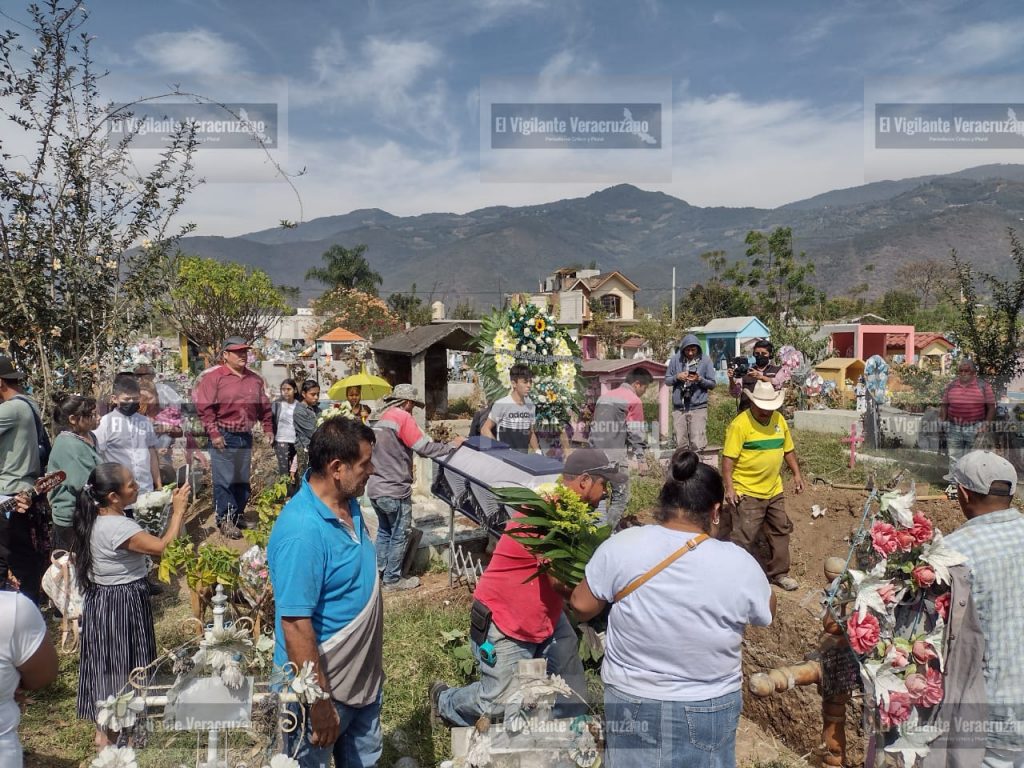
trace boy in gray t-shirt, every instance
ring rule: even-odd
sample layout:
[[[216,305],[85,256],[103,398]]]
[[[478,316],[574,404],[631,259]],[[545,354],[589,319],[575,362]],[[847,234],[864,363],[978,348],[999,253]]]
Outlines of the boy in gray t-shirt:
[[[493,405],[481,430],[483,436],[500,441],[515,450],[524,451],[533,451],[540,450],[534,428],[536,409],[535,404],[529,399],[528,394],[532,388],[533,376],[528,366],[516,363],[510,370],[511,389],[509,395],[496,401]]]

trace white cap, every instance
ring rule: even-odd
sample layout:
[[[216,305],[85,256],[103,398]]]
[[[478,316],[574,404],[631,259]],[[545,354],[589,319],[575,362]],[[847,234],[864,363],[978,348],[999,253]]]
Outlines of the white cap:
[[[995,495],[1013,497],[1017,483],[1017,475],[1015,467],[1006,459],[990,451],[975,450],[968,453],[958,460],[952,471],[944,477],[945,481],[960,485],[973,492],[984,495]],[[1008,491],[1004,484],[1009,483]]]

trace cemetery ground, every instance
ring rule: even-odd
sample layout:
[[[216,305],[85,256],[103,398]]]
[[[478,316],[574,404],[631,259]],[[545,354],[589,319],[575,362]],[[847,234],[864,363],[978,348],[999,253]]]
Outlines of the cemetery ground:
[[[793,432],[807,487],[802,495],[794,495],[787,471],[787,508],[795,527],[792,539],[792,574],[802,585],[793,594],[775,590],[780,604],[773,626],[749,629],[744,642],[744,676],[773,667],[799,662],[817,646],[820,633],[819,599],[824,582],[821,565],[829,555],[847,556],[850,535],[857,530],[868,494],[864,491],[810,484],[815,475],[840,484],[863,485],[867,477],[866,463],[850,470],[838,436]],[[454,685],[472,679],[460,666],[457,649],[467,642],[470,591],[464,586],[449,588],[444,565],[434,560],[419,590],[385,596],[385,683],[382,719],[385,745],[381,766],[392,766],[400,757],[411,756],[421,767],[435,766],[451,754],[448,729],[431,729],[426,693],[430,681],[441,678]],[[738,765],[762,768],[783,768],[804,765],[819,742],[821,726],[820,699],[814,686],[758,699],[745,692],[744,716],[738,738]],[[93,756],[93,726],[75,719],[78,655],[62,655],[60,679],[48,689],[31,695],[21,726],[26,768],[80,768]],[[148,746],[137,751],[140,768],[172,768],[195,764],[196,734],[163,732],[159,726],[150,734]],[[177,579],[155,601],[158,648],[170,648],[185,640],[190,630],[182,625],[190,613],[188,593],[182,579]],[[957,503],[943,499],[918,504],[947,533],[962,523]],[[641,514],[654,504],[660,484],[653,476],[636,478],[630,510]],[[859,702],[848,708],[847,729],[850,742],[850,764],[859,764],[863,757]],[[210,510],[208,502],[197,505],[187,529],[197,543],[205,537],[224,543],[209,526]],[[726,400],[712,409],[709,432],[710,442],[719,444],[734,404]],[[239,761],[260,766],[257,742],[246,734],[231,735]],[[869,465],[882,484],[898,470],[896,465]],[[600,700],[600,681],[596,672],[590,672],[591,694]],[[823,516],[812,520],[811,508],[814,503],[827,510]],[[919,493],[941,493],[941,485],[933,484]],[[249,546],[243,541],[230,543],[241,550]]]

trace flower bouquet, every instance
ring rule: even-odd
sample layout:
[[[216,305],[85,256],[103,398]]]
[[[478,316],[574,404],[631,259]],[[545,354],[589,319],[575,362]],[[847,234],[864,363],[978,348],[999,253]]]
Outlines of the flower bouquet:
[[[505,532],[537,557],[541,564],[537,575],[547,574],[571,589],[583,580],[585,567],[600,544],[610,536],[611,528],[607,525],[598,525],[599,515],[573,491],[560,483],[540,485],[536,490],[525,488],[497,488],[494,493],[499,502],[525,512],[525,516],[511,518]]]
[[[321,413],[316,422],[317,428],[330,419],[341,417],[352,419],[359,419],[359,414],[353,410],[352,405],[347,401],[335,403]]]
[[[134,506],[134,515],[137,523],[148,532],[156,536],[162,536],[167,524],[175,484],[170,484],[157,491],[148,492],[139,495]]]
[[[860,569],[849,569],[836,586],[836,600],[853,604],[845,628],[850,647],[858,657],[866,690],[866,703],[874,709],[876,728],[881,732],[888,752],[900,754],[904,766],[913,766],[938,733],[918,726],[943,698],[943,643],[950,603],[951,567],[964,563],[964,557],[944,544],[941,533],[926,516],[911,510],[915,497],[913,490],[908,495],[886,494],[881,498],[881,508],[853,553]]]
[[[535,378],[531,399],[536,403],[538,420],[562,426],[572,421],[571,413],[578,408],[585,388],[580,375],[581,365],[579,348],[566,331],[556,325],[554,316],[533,304],[522,304],[516,307],[498,311],[482,319],[480,333],[474,344],[481,352],[470,357],[470,364],[477,373],[486,398],[493,401],[507,394],[510,386],[510,370],[515,363],[522,363],[530,366]]]

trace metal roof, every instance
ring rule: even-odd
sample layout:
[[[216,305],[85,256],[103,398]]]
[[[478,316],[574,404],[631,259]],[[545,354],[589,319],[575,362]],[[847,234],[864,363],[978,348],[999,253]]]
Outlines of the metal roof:
[[[442,342],[449,348],[458,349],[471,349],[471,341],[480,331],[480,321],[447,321],[412,328],[374,342],[371,347],[372,351],[411,356],[418,355],[435,344]]]

